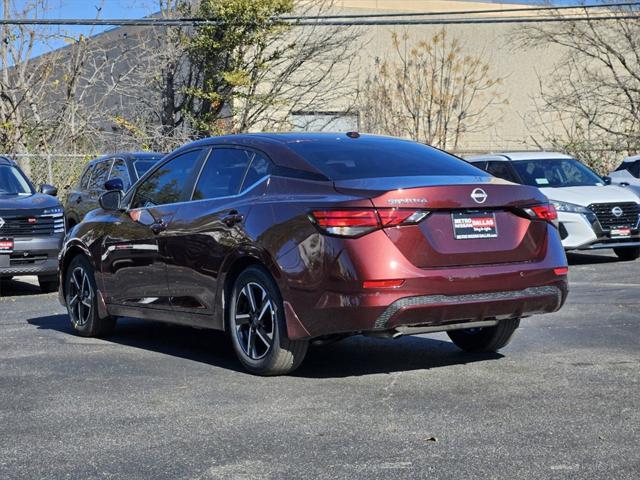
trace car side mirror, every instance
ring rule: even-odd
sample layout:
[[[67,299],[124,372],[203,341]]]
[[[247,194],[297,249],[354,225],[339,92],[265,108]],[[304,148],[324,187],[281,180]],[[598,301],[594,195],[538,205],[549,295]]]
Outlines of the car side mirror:
[[[106,192],[99,197],[99,204],[102,209],[106,211],[115,211],[119,210],[122,202],[123,195],[121,190],[111,190]]]
[[[607,176],[603,176],[602,178],[604,182],[605,185],[610,185],[612,184],[612,180],[611,177]]]
[[[41,184],[39,188],[39,192],[43,194],[52,196],[56,196],[58,192],[58,189],[54,186],[47,184]]]
[[[118,190],[123,191],[124,191],[124,183],[122,179],[120,178],[113,178],[108,180],[104,183],[104,187],[106,191]]]

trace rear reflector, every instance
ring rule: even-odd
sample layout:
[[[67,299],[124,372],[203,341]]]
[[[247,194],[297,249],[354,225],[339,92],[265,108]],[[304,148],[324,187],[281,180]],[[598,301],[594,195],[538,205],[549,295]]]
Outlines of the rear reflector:
[[[410,209],[398,209],[394,208],[382,209],[367,208],[362,209],[321,210],[311,211],[310,220],[323,230],[330,234],[335,235],[351,237],[359,236],[380,228],[404,225],[415,224],[423,220],[430,212]]]
[[[569,270],[568,267],[560,267],[554,269],[554,273],[558,276],[563,276],[567,275]]]
[[[363,281],[363,288],[367,289],[372,288],[396,288],[402,286],[405,280],[375,280],[371,281]]]

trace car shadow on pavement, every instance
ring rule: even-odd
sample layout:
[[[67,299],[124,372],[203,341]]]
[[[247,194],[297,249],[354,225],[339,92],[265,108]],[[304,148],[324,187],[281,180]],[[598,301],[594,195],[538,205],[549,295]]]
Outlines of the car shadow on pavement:
[[[499,353],[473,354],[462,352],[452,342],[423,336],[408,336],[395,339],[377,339],[360,336],[355,336],[327,346],[311,347],[304,362],[299,369],[293,372],[293,376],[313,378],[329,378],[359,376],[374,374],[426,370],[457,365],[461,365],[484,361],[502,359],[503,355]]]
[[[291,375],[298,377],[317,378],[334,378],[437,368],[503,358],[502,354],[467,354],[461,351],[450,342],[431,338],[412,336],[391,340],[384,340],[355,336],[331,345],[311,347],[302,366]],[[108,337],[104,341],[208,364],[234,371],[245,373],[235,356],[225,333],[212,330],[199,330],[193,328],[127,318],[119,320],[115,333]],[[27,319],[28,323],[44,330],[54,330],[71,335],[75,335],[66,314],[60,314]]]
[[[42,294],[42,292],[37,284],[30,283],[15,279],[10,280],[0,280],[0,298],[5,297],[25,296]]]
[[[570,266],[577,265],[602,264],[606,263],[610,263],[623,262],[614,255],[610,255],[587,253],[583,253],[567,252],[567,259]]]

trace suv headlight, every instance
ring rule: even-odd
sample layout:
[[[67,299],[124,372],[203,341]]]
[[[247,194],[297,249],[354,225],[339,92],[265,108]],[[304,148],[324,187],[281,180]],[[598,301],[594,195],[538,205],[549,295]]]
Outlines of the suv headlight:
[[[556,201],[552,201],[552,203],[555,207],[557,211],[572,213],[587,214],[592,213],[588,208],[570,203]]]
[[[58,206],[56,207],[48,208],[44,210],[42,214],[45,215],[62,215],[63,213],[63,208],[62,206]]]

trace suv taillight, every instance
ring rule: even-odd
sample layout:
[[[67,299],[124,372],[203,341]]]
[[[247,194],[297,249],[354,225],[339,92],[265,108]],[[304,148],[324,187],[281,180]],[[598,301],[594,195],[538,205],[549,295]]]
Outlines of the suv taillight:
[[[357,237],[378,229],[387,227],[416,224],[422,220],[429,214],[425,211],[406,209],[382,209],[369,208],[365,209],[316,210],[310,212],[309,219],[323,231],[332,235],[348,237]]]

